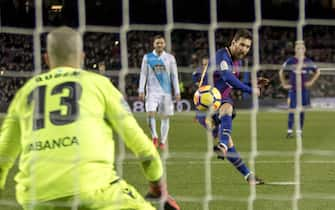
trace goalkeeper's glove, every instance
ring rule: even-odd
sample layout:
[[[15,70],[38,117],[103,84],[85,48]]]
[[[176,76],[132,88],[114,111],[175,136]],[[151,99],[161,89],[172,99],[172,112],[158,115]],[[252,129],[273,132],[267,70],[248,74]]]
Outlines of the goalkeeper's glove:
[[[153,200],[156,199],[163,199],[164,205],[164,210],[180,210],[180,208],[176,201],[169,195],[167,191],[166,186],[162,181],[157,181],[159,182],[150,182],[149,191],[144,198]]]

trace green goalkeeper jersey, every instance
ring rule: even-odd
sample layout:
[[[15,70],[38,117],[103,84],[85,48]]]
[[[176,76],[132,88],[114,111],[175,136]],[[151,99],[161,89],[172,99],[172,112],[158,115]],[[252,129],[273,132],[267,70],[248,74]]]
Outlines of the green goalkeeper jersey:
[[[8,171],[14,164],[16,158],[20,153],[19,164],[19,171],[15,178],[17,185],[17,198],[20,204],[36,200],[41,201],[50,200],[100,188],[118,178],[114,168],[114,147],[113,132],[119,135],[130,149],[140,158],[152,158],[151,164],[144,168],[144,174],[149,181],[158,180],[162,175],[162,167],[158,152],[139,126],[131,113],[127,104],[121,94],[110,82],[107,78],[94,73],[68,67],[58,67],[46,73],[38,75],[29,80],[17,93],[9,108],[7,115],[2,126],[0,140],[0,187],[3,188]]]

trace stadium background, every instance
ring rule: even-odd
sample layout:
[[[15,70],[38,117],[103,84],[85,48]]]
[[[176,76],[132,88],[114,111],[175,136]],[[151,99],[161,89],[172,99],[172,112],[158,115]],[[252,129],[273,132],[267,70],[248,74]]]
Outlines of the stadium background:
[[[282,21],[285,25],[281,26],[264,25],[260,27],[259,33],[260,43],[260,62],[263,66],[258,74],[269,78],[272,82],[263,92],[260,102],[261,106],[271,106],[275,104],[281,106],[285,103],[286,92],[280,85],[277,71],[288,56],[293,55],[293,44],[297,37],[295,25],[291,22],[298,19],[298,1],[280,0],[262,1],[262,18]],[[99,0],[86,2],[86,24],[90,26],[109,26],[112,32],[92,32],[88,26],[88,31],[84,33],[85,47],[85,68],[96,71],[100,71],[110,77],[114,84],[118,86],[118,78],[121,65],[120,34],[113,29],[122,25],[122,1],[115,1]],[[34,70],[33,46],[33,36],[8,33],[3,29],[0,35],[1,50],[0,55],[1,78],[0,83],[0,107],[3,112],[18,88],[19,88]],[[191,73],[199,67],[201,58],[209,54],[208,31],[186,30],[177,29],[172,31],[171,38],[172,43],[171,50],[176,57],[179,68],[179,76],[183,84],[182,95],[184,99],[190,99],[195,88],[191,80]],[[131,102],[137,98],[138,75],[143,55],[152,49],[152,35],[165,32],[163,28],[157,31],[147,31],[131,30],[127,34],[128,57],[129,73],[126,77],[126,84],[125,93]],[[311,24],[304,27],[304,39],[308,48],[307,55],[317,62],[320,67],[331,67],[335,59],[335,51],[333,38],[335,34],[334,26]],[[30,0],[6,0],[1,0],[1,27],[14,26],[26,29],[33,29],[35,22],[34,1]],[[43,1],[43,23],[46,27],[66,24],[77,28],[79,23],[77,1],[50,0],[52,1]],[[166,8],[165,1],[156,1],[130,1],[129,8],[129,24],[166,24]],[[253,0],[245,1],[218,1],[218,21],[223,21],[241,24],[243,27],[252,28],[252,23],[255,19]],[[194,0],[196,1],[174,1],[174,22],[205,24],[210,24],[209,1]],[[328,0],[319,1],[306,0],[306,18],[321,18],[325,21],[331,21],[335,16],[334,1]],[[322,71],[322,76],[312,91],[312,97],[335,97],[334,80],[333,72]],[[234,31],[233,27],[216,30],[216,48],[221,47],[228,43]],[[246,83],[250,83],[250,72],[253,59],[251,53],[245,64],[247,73],[242,74],[242,80]],[[248,106],[251,98],[236,91],[235,98],[244,101],[241,105]],[[322,99],[323,105],[318,102],[317,106],[328,106],[328,101],[335,103],[333,99]],[[42,53],[45,53],[45,36],[44,32],[41,36],[42,44]],[[46,66],[42,58],[42,69],[47,70]],[[146,12],[149,7],[151,12]],[[14,73],[14,77],[10,76]]]
[[[256,167],[267,181],[282,183],[287,180],[287,185],[270,185],[257,189],[257,198],[250,196],[248,187],[228,164],[219,162],[214,157],[210,160],[206,159],[207,151],[206,135],[192,120],[193,113],[181,113],[172,119],[170,139],[170,155],[165,158],[168,173],[167,177],[170,189],[181,202],[182,209],[308,209],[335,209],[334,167],[335,157],[333,141],[335,134],[332,123],[335,119],[335,76],[334,72],[335,52],[335,2],[331,0],[306,0],[305,9],[306,25],[303,29],[303,36],[308,49],[307,53],[322,69],[320,78],[312,89],[313,103],[314,108],[328,108],[322,111],[316,109],[307,116],[304,138],[303,152],[298,167],[295,158],[297,147],[294,141],[284,140],[286,112],[276,112],[285,106],[286,91],[279,85],[278,70],[286,58],[293,54],[293,45],[297,37],[297,22],[299,18],[299,1],[291,0],[261,0],[262,21],[259,31],[259,44],[261,69],[258,74],[267,77],[271,80],[270,85],[264,90],[260,102],[261,111],[265,108],[274,108],[275,112],[260,112],[257,119],[258,138],[257,139],[259,155],[256,159]],[[4,112],[15,93],[34,72],[34,54],[35,0],[0,0],[1,11],[0,18],[0,111]],[[86,29],[83,34],[86,54],[85,68],[105,74],[115,85],[119,85],[119,77],[122,66],[120,28],[123,22],[122,0],[85,1]],[[202,30],[210,24],[210,5],[208,0],[174,0],[173,5],[174,22],[196,24],[193,31],[177,27],[171,31],[171,51],[176,57],[179,69],[180,79],[183,83],[182,97],[187,100],[191,99],[194,88],[191,81],[191,74],[200,64],[201,57],[209,54],[208,30]],[[136,100],[139,68],[143,54],[152,49],[150,37],[155,34],[165,32],[164,24],[168,23],[166,3],[162,0],[129,0],[129,21],[130,25],[149,24],[148,28],[135,27],[126,34],[129,70],[125,78],[124,92],[131,103]],[[221,47],[228,43],[234,30],[239,27],[251,29],[256,18],[254,0],[217,0],[217,21],[229,23],[215,32],[215,46]],[[43,24],[46,28],[63,24],[79,28],[78,1],[62,0],[44,0],[43,5]],[[250,161],[252,144],[250,140],[251,131],[250,122],[251,115],[248,111],[239,114],[235,122],[234,138],[238,139],[238,147],[245,159]],[[146,189],[146,181],[130,174],[140,173],[132,156],[127,151],[124,159],[120,159],[125,177],[144,193]],[[15,201],[13,187],[12,174],[8,181],[6,191],[1,193],[0,208],[6,210],[19,209]],[[251,98],[236,91],[235,98],[240,108],[250,107]],[[250,84],[250,74],[253,58],[252,53],[245,61],[245,71],[242,80]],[[301,190],[301,197],[296,195],[297,189],[295,171],[297,167],[302,170],[298,185]],[[144,114],[135,115],[148,134]],[[41,33],[41,53],[45,52],[45,33]],[[47,70],[46,65],[42,62],[42,69]],[[208,165],[211,165],[208,179]]]

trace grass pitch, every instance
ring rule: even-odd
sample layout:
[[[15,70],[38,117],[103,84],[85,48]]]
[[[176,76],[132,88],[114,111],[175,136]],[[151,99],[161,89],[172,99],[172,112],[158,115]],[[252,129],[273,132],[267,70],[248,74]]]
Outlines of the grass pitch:
[[[182,210],[202,210],[208,204],[208,210],[243,210],[252,205],[255,210],[292,210],[298,187],[300,187],[300,198],[297,203],[299,210],[335,210],[335,112],[317,111],[308,111],[306,115],[306,119],[302,142],[303,152],[300,156],[296,156],[296,139],[285,139],[287,114],[283,112],[259,112],[257,116],[257,149],[258,153],[255,159],[256,174],[265,180],[267,184],[256,187],[256,196],[254,201],[249,195],[252,190],[240,174],[226,161],[219,160],[214,156],[206,161],[208,142],[205,130],[193,121],[193,113],[179,113],[171,118],[169,141],[169,153],[165,160],[169,192],[177,199]],[[237,118],[234,120],[232,136],[237,149],[241,154],[246,163],[250,165],[251,139],[251,114],[246,112],[238,112]],[[148,186],[141,172],[138,162],[131,153],[127,151],[126,158],[122,165],[123,176],[127,181],[135,186],[144,195]],[[15,210],[20,209],[15,200],[13,175],[18,168],[14,168],[11,172],[6,185],[6,190],[1,193],[0,210]],[[145,120],[145,114],[135,114],[142,128],[149,134]],[[295,176],[297,166],[300,170],[300,176]]]

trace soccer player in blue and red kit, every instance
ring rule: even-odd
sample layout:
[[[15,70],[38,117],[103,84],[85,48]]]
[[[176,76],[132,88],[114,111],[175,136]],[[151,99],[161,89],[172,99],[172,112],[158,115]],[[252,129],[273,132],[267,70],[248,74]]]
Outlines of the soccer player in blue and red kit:
[[[247,30],[243,29],[237,31],[234,36],[229,47],[227,47],[220,49],[216,52],[216,69],[213,75],[214,79],[214,85],[221,93],[222,99],[222,103],[219,109],[219,112],[213,115],[211,123],[206,122],[206,116],[198,112],[196,117],[198,122],[207,129],[212,129],[213,138],[218,138],[219,142],[214,147],[214,151],[218,154],[220,159],[224,159],[226,157],[243,176],[249,184],[264,184],[264,181],[254,175],[244,163],[236,149],[231,136],[232,130],[232,121],[235,116],[234,104],[230,94],[233,89],[239,89],[250,94],[255,90],[258,97],[260,94],[259,88],[253,88],[241,82],[238,78],[239,75],[238,70],[241,65],[241,60],[246,56],[250,49],[252,41],[252,34]],[[202,72],[198,71],[193,74],[193,79],[195,82],[199,82],[202,74]],[[206,73],[200,86],[208,84],[208,79]]]
[[[301,75],[302,101],[302,105],[305,107],[310,105],[310,98],[308,89],[313,85],[320,75],[320,71],[310,58],[305,57],[306,48],[303,41],[297,41],[295,44],[295,54],[293,57],[289,57],[284,63],[282,68],[279,72],[280,80],[283,87],[284,88],[289,90],[288,97],[289,112],[288,117],[288,123],[287,138],[291,138],[295,136],[293,135],[294,117],[294,110],[297,104],[297,95],[296,76],[297,66],[299,62],[300,56],[303,60],[303,65],[301,71]],[[300,129],[302,130],[297,130],[297,134],[301,135],[304,123],[305,115],[303,110],[300,114]],[[285,73],[289,74],[288,75],[288,82],[285,77]]]

